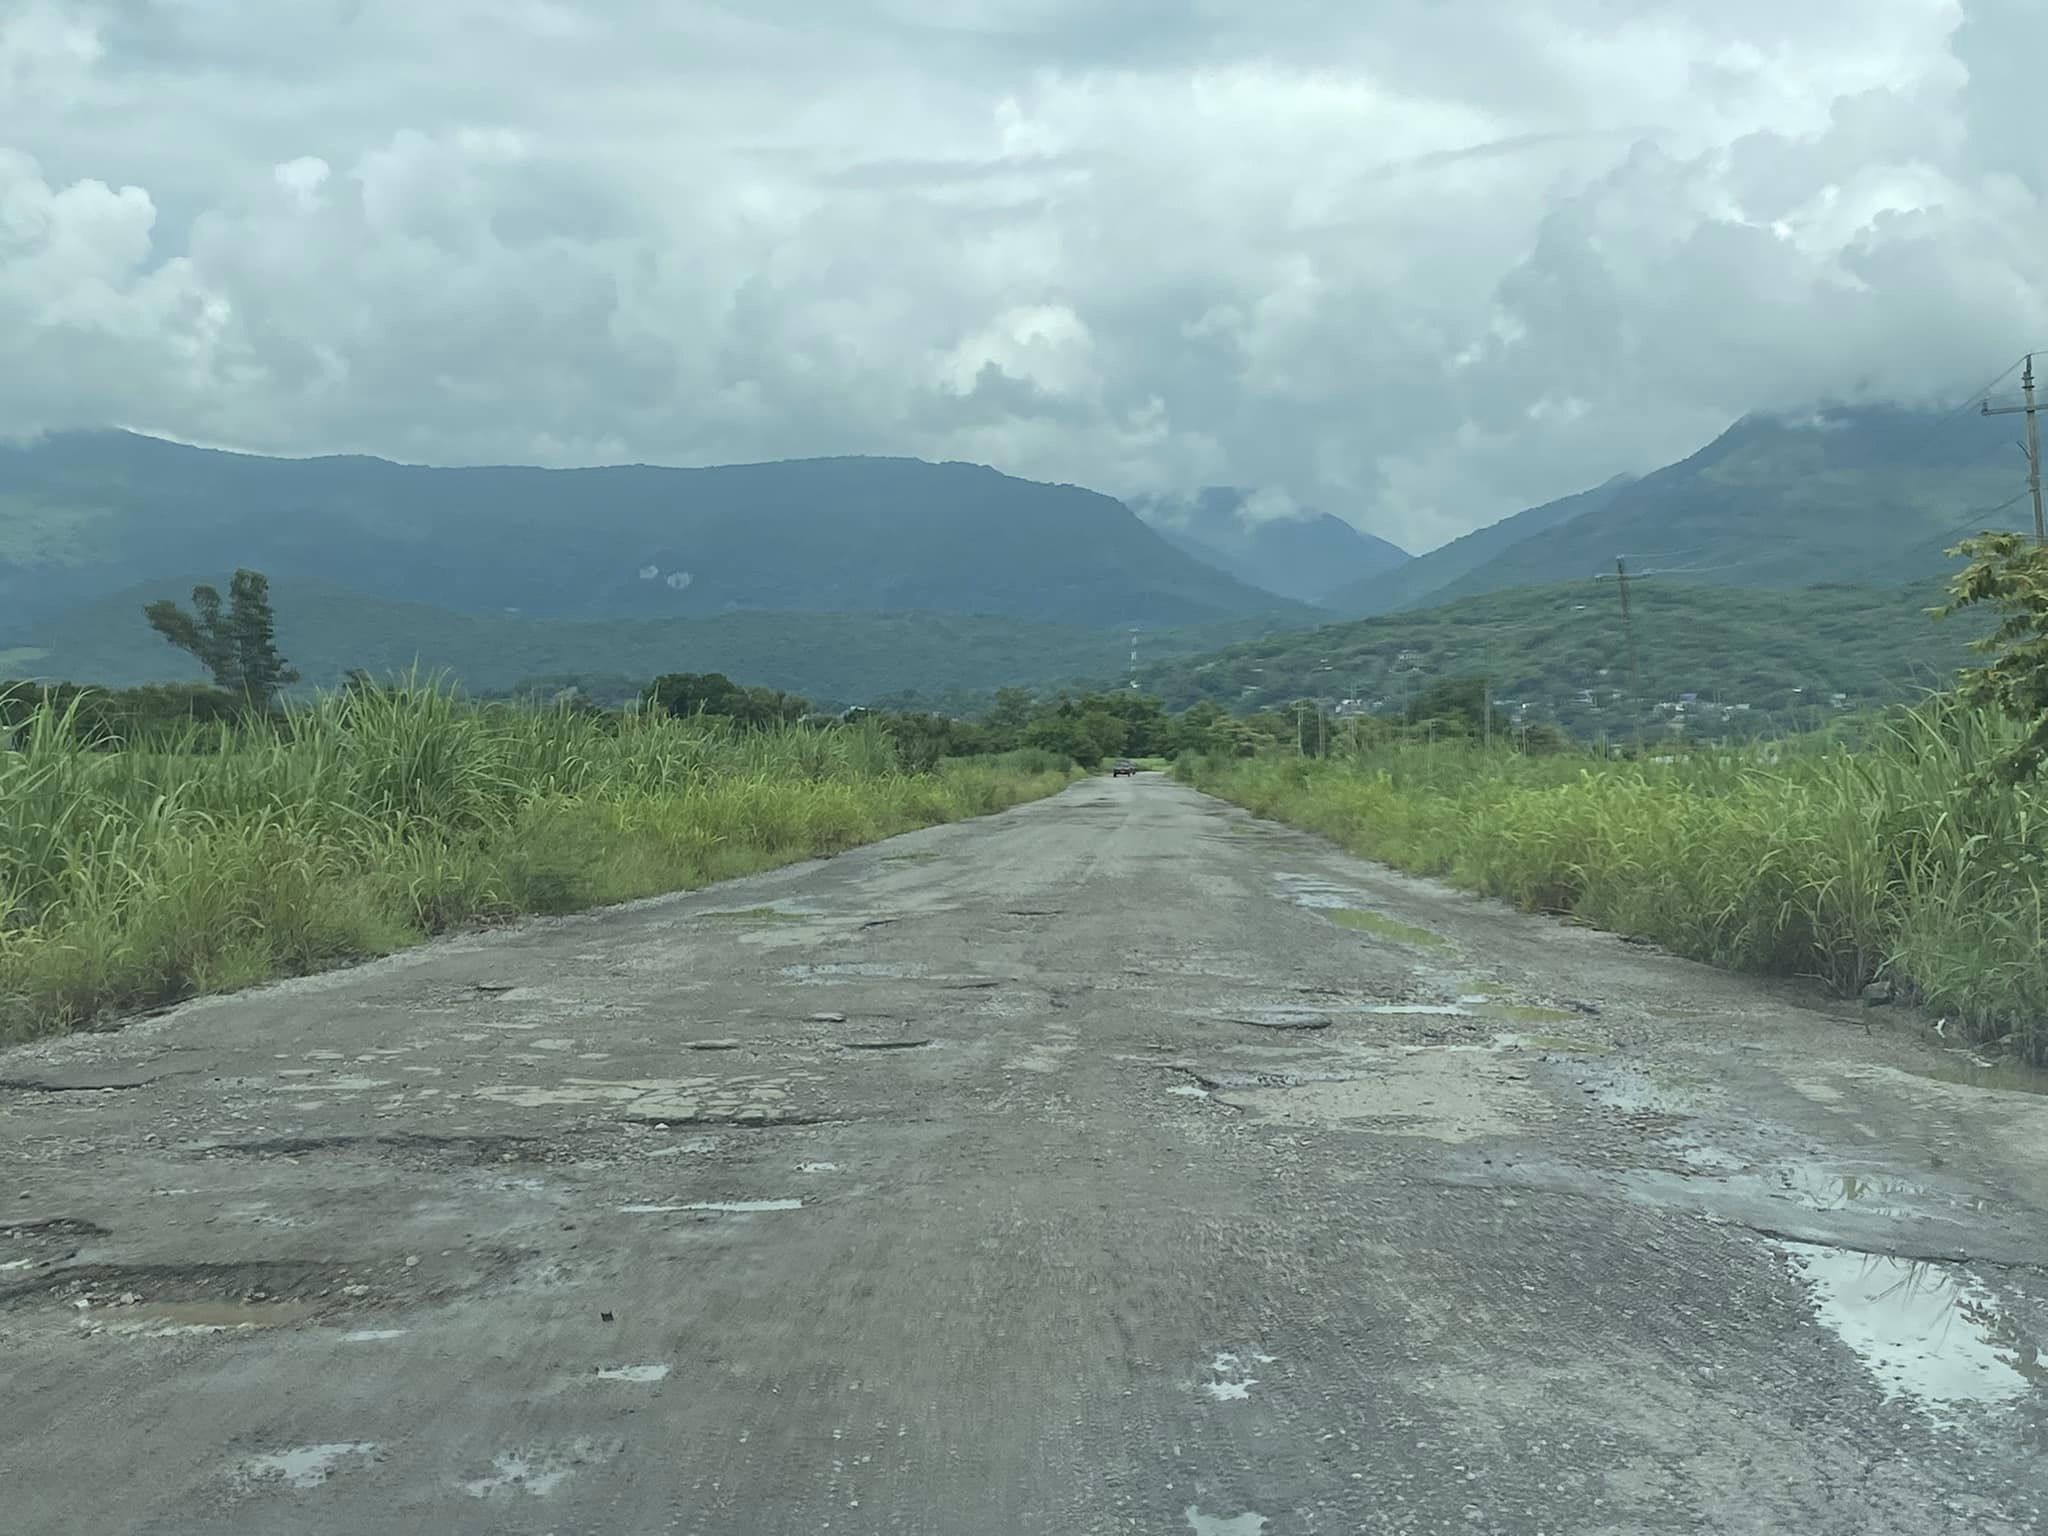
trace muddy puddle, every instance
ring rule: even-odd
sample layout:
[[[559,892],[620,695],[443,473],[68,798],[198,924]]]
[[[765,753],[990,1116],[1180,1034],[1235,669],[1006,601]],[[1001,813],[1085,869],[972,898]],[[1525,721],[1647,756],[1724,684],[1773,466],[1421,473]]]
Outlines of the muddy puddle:
[[[723,909],[701,912],[695,915],[701,920],[747,925],[760,924],[766,925],[805,922],[815,919],[819,914],[770,906],[758,906],[744,909]]]
[[[2012,1313],[1975,1277],[1955,1266],[1882,1257],[1787,1241],[1781,1244],[1793,1273],[1806,1284],[1815,1316],[1851,1349],[1882,1388],[1887,1400],[1906,1399],[1923,1408],[1939,1425],[1954,1426],[1957,1409],[1965,1405],[2012,1406],[2044,1402],[2048,1368]]]
[[[1418,926],[1407,924],[1366,909],[1337,907],[1320,908],[1320,915],[1340,928],[1365,933],[1395,942],[1426,948],[1446,947],[1449,941],[1432,931]]]

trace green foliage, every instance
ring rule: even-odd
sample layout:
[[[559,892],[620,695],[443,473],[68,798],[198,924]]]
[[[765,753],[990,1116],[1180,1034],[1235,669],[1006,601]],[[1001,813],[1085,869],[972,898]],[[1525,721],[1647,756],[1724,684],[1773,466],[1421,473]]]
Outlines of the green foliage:
[[[743,725],[761,727],[796,723],[811,711],[807,700],[769,688],[741,686],[722,673],[668,673],[654,679],[643,696],[649,707],[676,718],[699,716],[727,719]]]
[[[1935,589],[1823,587],[1793,593],[1728,589],[1652,581],[1632,587],[1631,599],[1644,696],[1630,697],[1626,637],[1612,582],[1499,592],[1417,612],[1405,612],[1302,632],[1278,633],[1202,655],[1161,661],[1140,673],[1146,688],[1176,710],[1206,698],[1240,714],[1287,707],[1302,697],[1399,719],[1439,705],[1433,690],[1450,681],[1490,678],[1498,722],[1556,725],[1579,739],[1734,740],[1810,729],[1845,712],[1911,700],[1944,684],[1969,657],[1970,630],[1928,622],[1923,611]],[[1479,723],[1475,703],[1451,711]]]
[[[78,742],[101,749],[143,744],[153,739],[184,739],[192,726],[234,722],[246,712],[244,700],[219,690],[195,685],[159,685],[123,690],[98,690],[65,683],[44,684],[0,681],[0,749],[4,749],[40,709],[66,722]]]
[[[1976,1039],[2013,1039],[2040,1059],[2048,1054],[2048,800],[2032,785],[1971,786],[2025,740],[2022,726],[2000,713],[1944,696],[1878,719],[1856,751],[1821,737],[1615,763],[1576,752],[1541,755],[1394,739],[1319,762],[1288,757],[1182,759],[1181,771],[1200,787],[1327,836],[1364,855],[1539,910],[1563,913],[1612,931],[1646,935],[1691,958],[1744,971],[1818,975],[1846,996],[1875,975],[1886,975]]]
[[[544,704],[571,687],[592,703],[615,708],[638,698],[647,680],[687,659],[691,668],[796,693],[835,711],[853,704],[968,715],[986,707],[994,690],[1013,685],[1084,687],[1128,673],[1129,634],[998,616],[948,613],[797,613],[742,610],[693,618],[548,619],[502,612],[475,614],[382,599],[309,580],[274,579],[280,645],[314,686],[336,687],[352,667],[382,679],[418,671],[451,676],[473,696],[510,696]],[[33,647],[0,670],[119,686],[205,676],[196,663],[161,642],[136,610],[160,586],[151,585],[35,625]],[[1145,655],[1160,658],[1190,654],[1267,632],[1268,624],[1239,621],[1145,633]],[[0,592],[0,641],[13,637],[4,592]]]
[[[37,701],[0,755],[0,1038],[85,1023],[104,1009],[147,1005],[388,951],[464,921],[628,899],[737,875],[942,820],[985,813],[1066,783],[1066,766],[1039,760],[947,762],[928,772],[904,772],[885,734],[868,726],[752,730],[650,714],[608,718],[465,704],[436,687],[360,688],[290,713],[201,726],[145,746],[96,751],[83,740],[78,717],[89,697]]]
[[[1488,680],[1483,677],[1452,677],[1436,680],[1407,702],[1402,716],[1409,725],[1431,725],[1481,737],[1489,727]],[[1492,710],[1491,729],[1505,733],[1509,725],[1508,717],[1502,711]]]
[[[2010,784],[2034,777],[2048,759],[2048,546],[2036,545],[2015,534],[1987,534],[1964,542],[1950,553],[1969,557],[1972,563],[1951,581],[1949,601],[1934,612],[1944,617],[1982,603],[2001,617],[1997,629],[1972,647],[1995,658],[1987,665],[1964,672],[1958,690],[1968,702],[1999,711],[2016,722],[2025,733],[2011,750],[1987,764],[1991,776]]]
[[[147,604],[144,613],[149,624],[175,648],[190,654],[209,672],[217,689],[265,708],[281,688],[299,680],[299,673],[286,665],[275,644],[275,626],[267,580],[260,572],[238,568],[231,579],[229,603],[224,611],[219,593],[209,585],[198,585],[192,591],[193,611],[188,614],[169,598]]]

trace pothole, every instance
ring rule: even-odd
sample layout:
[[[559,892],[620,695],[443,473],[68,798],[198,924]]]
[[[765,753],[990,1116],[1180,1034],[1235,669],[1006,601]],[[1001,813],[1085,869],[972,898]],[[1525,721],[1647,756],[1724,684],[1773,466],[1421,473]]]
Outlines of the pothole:
[[[1343,907],[1325,907],[1318,909],[1321,915],[1340,928],[1366,933],[1395,942],[1426,948],[1448,947],[1449,941],[1433,931],[1396,920],[1366,909]]]
[[[1328,1013],[1317,1010],[1302,1008],[1279,1007],[1241,1011],[1221,1016],[1224,1022],[1280,1031],[1308,1031],[1328,1029],[1333,1021]]]
[[[819,984],[847,978],[886,979],[904,979],[918,974],[913,967],[879,962],[827,962],[812,964],[791,964],[780,967],[780,974],[786,978],[805,984]]]
[[[2021,1363],[2037,1360],[2036,1342],[2025,1335],[2019,1321],[1973,1276],[1956,1266],[1880,1257],[1809,1244],[1783,1242],[1792,1272],[1805,1283],[1815,1315],[1855,1353],[1890,1399],[1911,1399],[1943,1426],[1954,1426],[1953,1409],[1964,1404],[2012,1404],[2036,1395],[2040,1386]]]
[[[839,1042],[844,1049],[855,1051],[899,1051],[926,1048],[934,1044],[932,1037],[907,1037],[900,1038],[860,1041],[847,1041]]]
[[[0,1287],[0,1303],[61,1302],[73,1311],[113,1325],[128,1320],[197,1328],[276,1324],[300,1320],[370,1293],[370,1286],[343,1283],[352,1269],[308,1262],[281,1261],[155,1265],[73,1265]]]
[[[165,1336],[272,1328],[308,1320],[321,1314],[322,1306],[310,1301],[266,1301],[124,1304],[118,1300],[111,1306],[80,1318],[104,1330]]]
[[[1274,1070],[1207,1069],[1181,1068],[1204,1089],[1214,1091],[1231,1091],[1251,1089],[1282,1089],[1303,1087],[1313,1084],[1352,1082],[1358,1074],[1344,1071],[1315,1069],[1301,1070],[1284,1069]]]

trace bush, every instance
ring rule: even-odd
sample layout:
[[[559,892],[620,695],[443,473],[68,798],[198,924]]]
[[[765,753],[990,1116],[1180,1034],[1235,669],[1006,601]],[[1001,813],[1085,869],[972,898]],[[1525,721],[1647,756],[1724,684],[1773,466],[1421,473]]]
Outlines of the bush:
[[[685,888],[940,821],[985,813],[1060,787],[1068,766],[1040,755],[946,762],[933,772],[905,772],[887,733],[873,726],[745,728],[726,722],[468,706],[434,686],[354,690],[289,714],[186,727],[145,746],[127,747],[80,732],[81,702],[41,700],[18,724],[14,750],[0,749],[0,1037],[70,1027],[111,1008],[153,1004],[389,951],[473,919],[565,910]]]
[[[2006,761],[2027,726],[1942,697],[1882,719],[1857,752],[1828,740],[1676,756],[1669,762],[1606,762],[1572,753],[1533,757],[1467,746],[1389,743],[1340,759],[1185,757],[1176,770],[1195,785],[1327,836],[1364,855],[1533,908],[1652,938],[1689,957],[1744,971],[1818,976],[1843,995],[1885,975],[1980,1039],[2011,1039],[2038,1060],[2048,1055],[2048,798],[2040,788],[1988,780],[1984,765]]]

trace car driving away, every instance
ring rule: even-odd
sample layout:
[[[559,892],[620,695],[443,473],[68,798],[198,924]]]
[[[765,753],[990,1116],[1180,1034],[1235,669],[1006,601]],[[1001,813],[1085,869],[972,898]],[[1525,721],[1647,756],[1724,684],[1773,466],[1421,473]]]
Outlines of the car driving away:
[[[1128,759],[1118,760],[1112,770],[1112,777],[1135,776],[1138,770],[1137,765]]]

